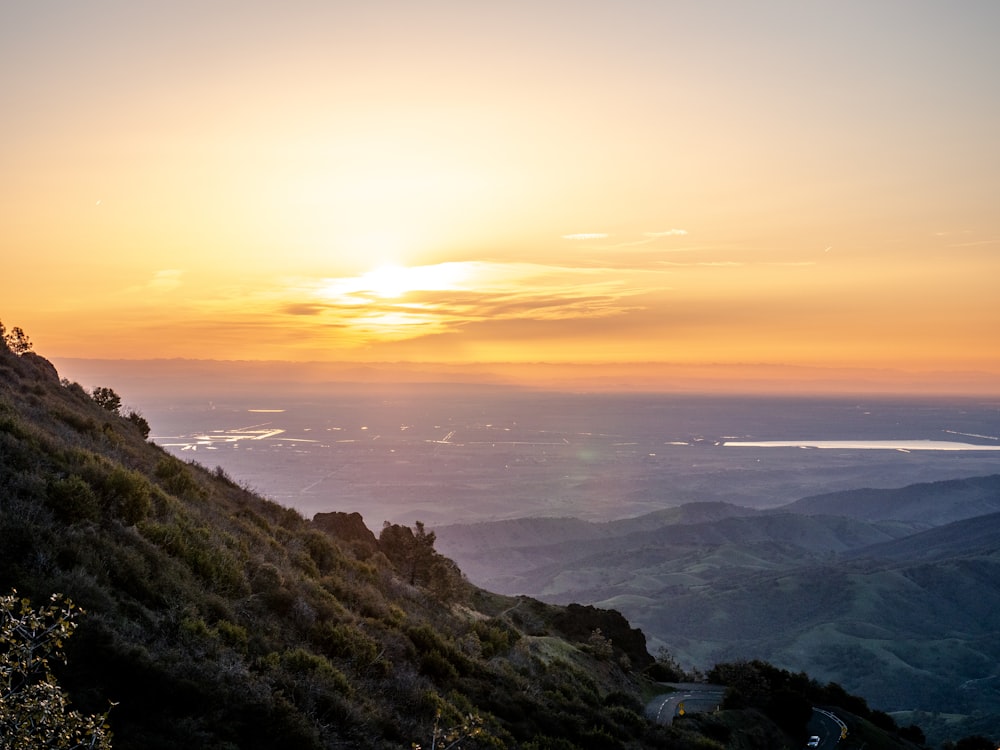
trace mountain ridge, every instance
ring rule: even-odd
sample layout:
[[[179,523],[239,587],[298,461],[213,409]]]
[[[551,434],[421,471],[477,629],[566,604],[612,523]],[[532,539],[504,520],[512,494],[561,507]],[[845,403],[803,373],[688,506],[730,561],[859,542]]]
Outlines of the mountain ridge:
[[[888,489],[830,493],[763,510],[726,508],[716,519],[686,524],[662,515],[663,525],[635,532],[595,537],[582,544],[571,541],[484,547],[473,554],[451,538],[465,531],[461,526],[439,528],[442,544],[471,575],[500,591],[524,593],[557,603],[573,600],[618,609],[645,632],[653,644],[666,644],[680,662],[701,666],[717,661],[759,657],[788,669],[809,671],[867,696],[884,710],[963,715],[965,726],[989,733],[1000,732],[1000,650],[1000,587],[1000,513],[977,514],[1000,503],[1000,476],[988,475]],[[949,725],[932,721],[934,738],[946,737]],[[473,539],[487,538],[492,526],[477,526]],[[835,515],[839,498],[850,499],[845,514]]]

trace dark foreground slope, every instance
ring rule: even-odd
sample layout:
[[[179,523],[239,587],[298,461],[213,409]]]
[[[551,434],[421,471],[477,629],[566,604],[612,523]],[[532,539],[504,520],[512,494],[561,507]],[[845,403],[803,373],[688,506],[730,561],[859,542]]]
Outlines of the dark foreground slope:
[[[17,357],[0,345],[0,592],[14,588],[37,604],[58,590],[87,610],[68,647],[68,665],[57,675],[79,708],[96,714],[114,702],[111,719],[116,748],[297,748],[430,746],[435,729],[466,725],[467,747],[546,747],[557,738],[566,747],[684,747],[698,742],[698,735],[655,725],[642,718],[640,671],[651,663],[642,635],[617,614],[582,607],[570,617],[566,609],[491,594],[467,585],[452,565],[408,529],[396,528],[382,539],[311,522],[242,488],[223,473],[180,462],[143,438],[141,420],[121,418],[114,403],[103,409],[79,385],[61,382],[48,361],[29,353]]]

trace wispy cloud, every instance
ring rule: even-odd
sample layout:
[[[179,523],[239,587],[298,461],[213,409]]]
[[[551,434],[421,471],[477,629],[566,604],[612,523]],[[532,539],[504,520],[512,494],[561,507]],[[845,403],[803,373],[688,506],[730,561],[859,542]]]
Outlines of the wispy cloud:
[[[583,268],[525,263],[498,263],[474,261],[398,269],[399,278],[393,278],[393,295],[384,294],[365,280],[365,276],[298,280],[289,286],[271,303],[278,314],[317,320],[323,324],[350,330],[355,339],[389,341],[456,331],[473,323],[504,320],[537,321],[588,319],[619,315],[637,308],[631,298],[639,294],[640,285],[607,268]]]
[[[948,247],[956,248],[961,247],[971,247],[993,245],[1000,243],[1000,240],[996,239],[989,239],[987,240],[983,240],[949,244]]]
[[[283,345],[318,352],[330,346],[373,351],[383,345],[419,346],[421,340],[435,338],[435,344],[479,346],[494,334],[517,338],[539,335],[539,331],[580,338],[586,330],[622,331],[651,326],[653,320],[663,320],[662,311],[671,310],[671,321],[678,313],[669,300],[692,299],[708,275],[717,274],[731,284],[745,266],[763,274],[769,264],[705,255],[680,261],[652,259],[643,251],[623,261],[622,253],[608,253],[610,263],[600,264],[599,257],[556,263],[465,261],[406,267],[389,266],[354,275],[323,277],[290,277],[253,282],[235,280],[231,287],[213,289],[210,295],[190,296],[182,311],[189,325],[202,325],[209,320],[228,331],[249,331],[263,346],[275,338]]]
[[[640,239],[631,240],[619,243],[613,246],[617,248],[622,247],[634,247],[653,244],[660,240],[673,237],[682,237],[688,235],[688,231],[683,229],[671,228],[672,229],[661,231],[651,231],[643,232]]]
[[[173,291],[182,285],[181,277],[184,271],[177,269],[164,269],[156,272],[148,281],[125,288],[119,293],[128,296],[150,295],[152,293],[164,293]]]
[[[739,267],[747,265],[745,262],[737,261],[690,261],[686,262],[670,261],[659,261],[657,265],[667,267]]]
[[[651,232],[644,232],[642,236],[653,239],[665,237],[680,236],[685,236],[688,234],[687,230],[673,228],[665,231]]]

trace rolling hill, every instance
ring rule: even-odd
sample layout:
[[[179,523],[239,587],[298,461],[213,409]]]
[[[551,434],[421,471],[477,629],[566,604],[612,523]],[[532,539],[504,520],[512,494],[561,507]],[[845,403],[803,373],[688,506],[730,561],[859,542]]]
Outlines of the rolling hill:
[[[783,510],[797,513],[837,515],[864,520],[893,520],[909,522],[926,527],[939,525],[1000,511],[1000,474],[987,476],[915,484],[897,489],[862,489],[829,493],[807,497],[784,506]]]
[[[767,512],[715,505],[713,518],[700,516],[700,509],[584,528],[576,521],[543,520],[543,528],[560,531],[532,538],[511,533],[532,524],[530,520],[438,529],[440,545],[479,581],[507,594],[524,593],[555,603],[579,601],[620,610],[658,645],[666,646],[681,663],[704,668],[717,661],[756,658],[839,683],[886,711],[921,712],[939,739],[955,729],[942,718],[975,731],[1000,734],[1000,519],[1000,476],[988,476],[879,491],[838,492],[806,499]]]

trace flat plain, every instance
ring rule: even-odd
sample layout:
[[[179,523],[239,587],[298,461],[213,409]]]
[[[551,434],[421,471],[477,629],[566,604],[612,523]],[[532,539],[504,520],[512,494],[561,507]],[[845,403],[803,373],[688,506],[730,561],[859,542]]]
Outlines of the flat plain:
[[[1000,403],[981,400],[897,400],[883,398],[794,398],[551,393],[504,388],[414,385],[337,388],[305,395],[206,393],[172,400],[169,392],[141,405],[153,428],[152,439],[180,457],[224,470],[238,480],[307,515],[336,510],[361,512],[369,526],[378,531],[383,522],[440,524],[548,516],[603,521],[627,518],[691,502],[721,501],[754,508],[774,507],[821,492],[868,487],[880,488],[990,473],[1000,468]],[[822,449],[800,448],[799,443],[840,441]],[[914,441],[936,448],[912,451]],[[732,445],[784,441],[790,445]]]

